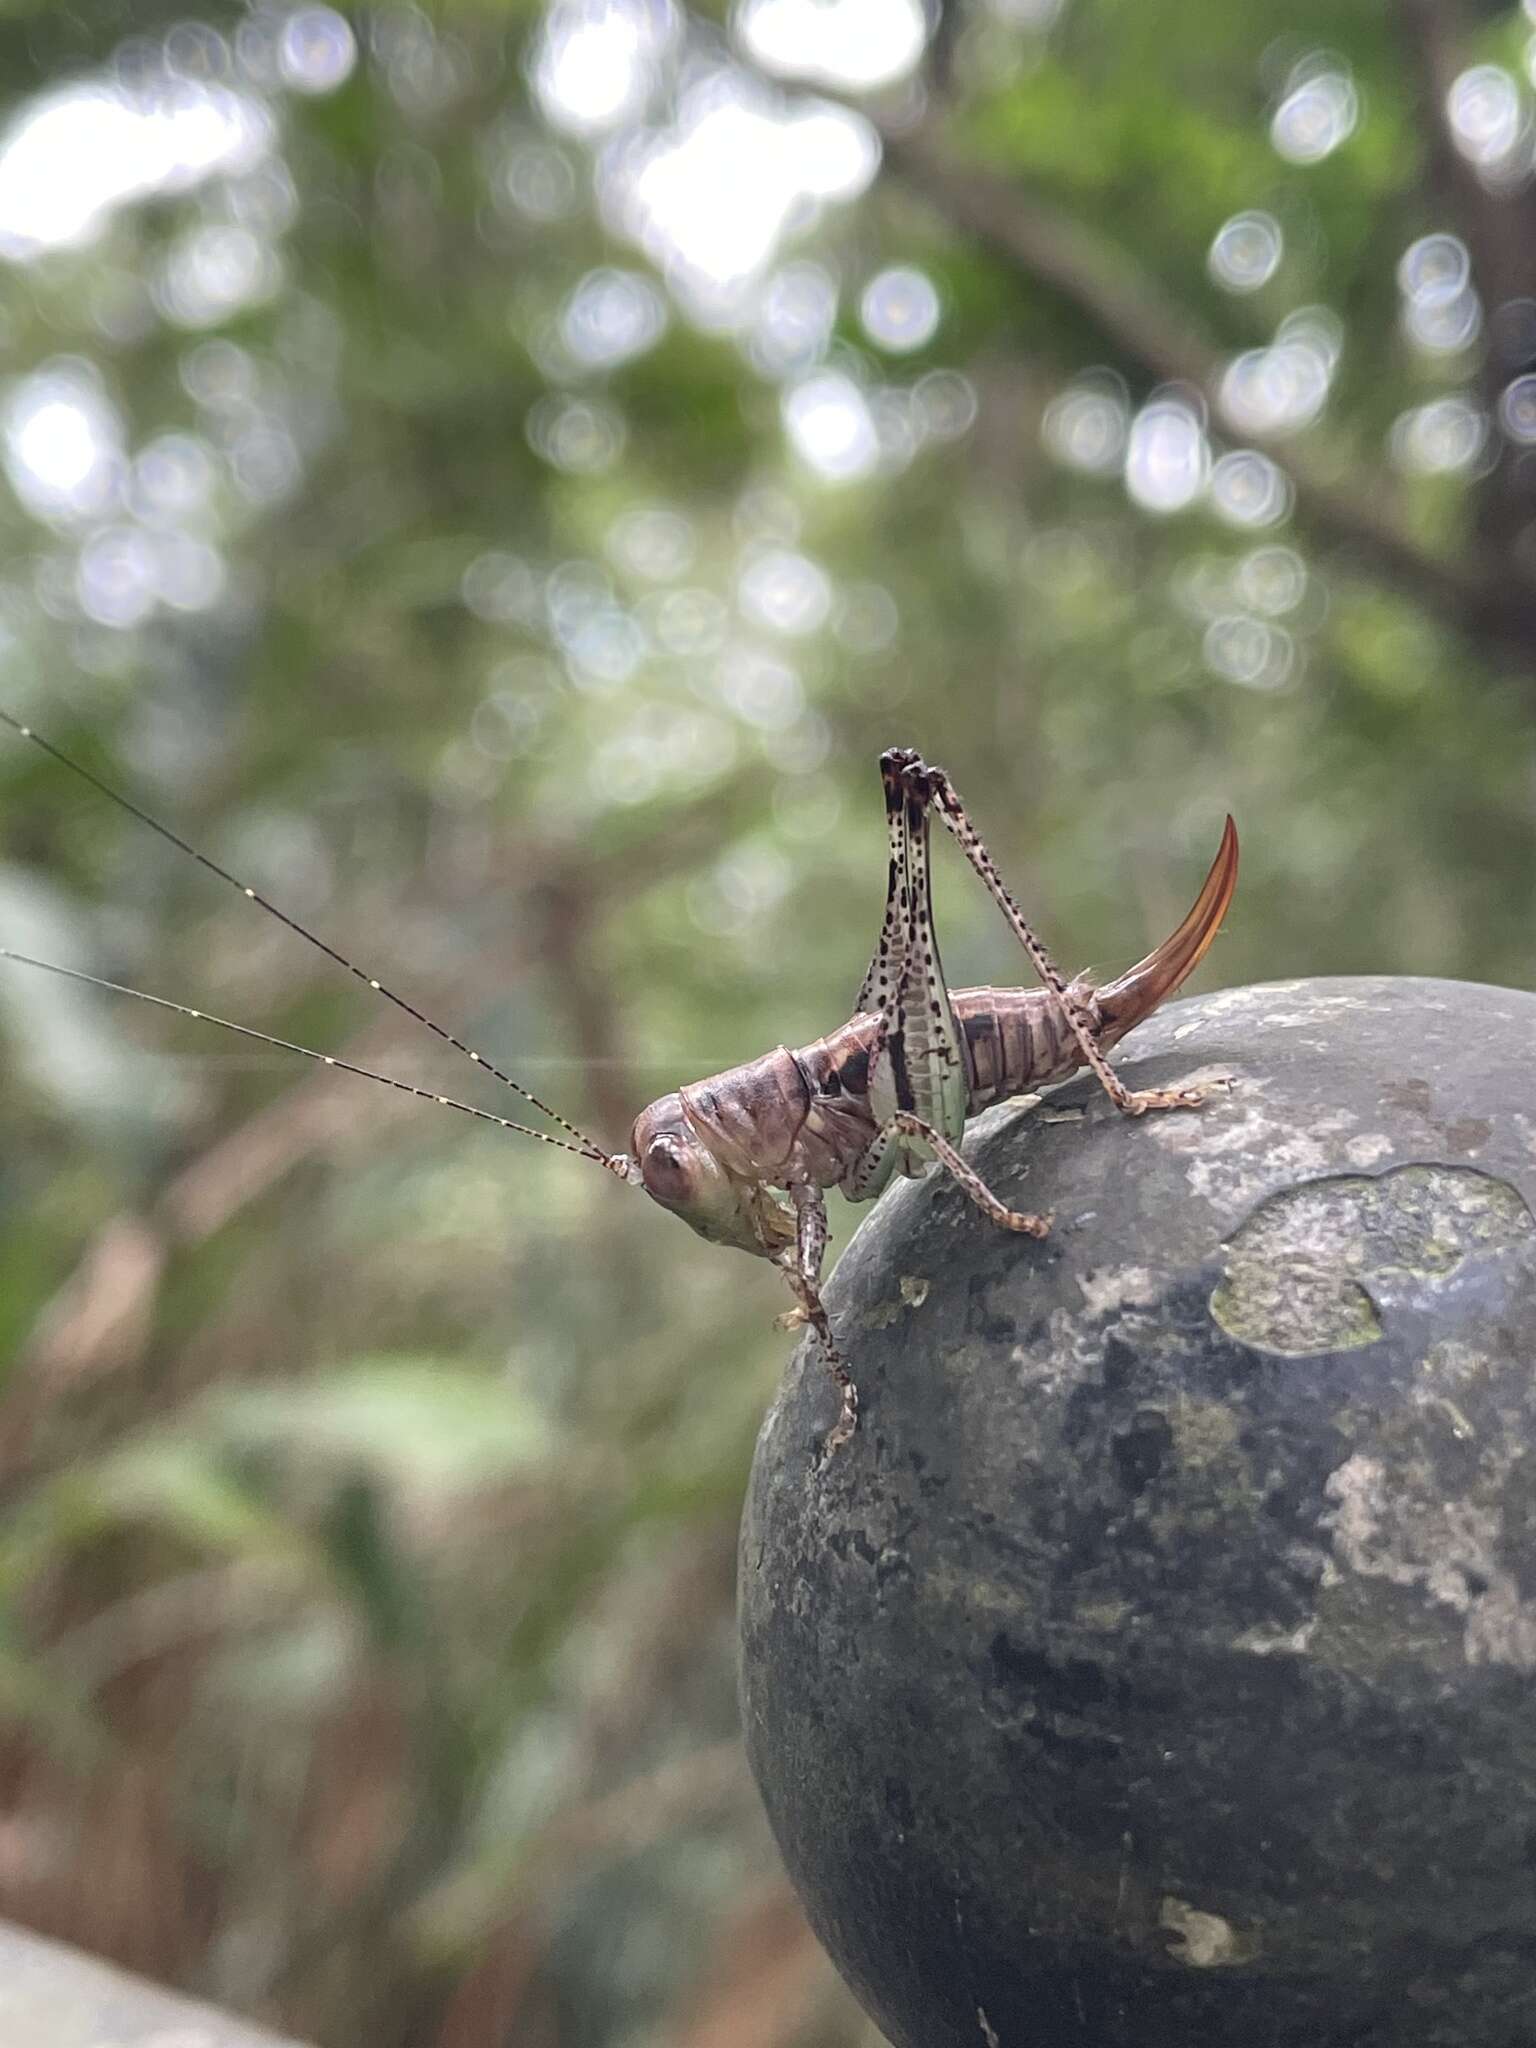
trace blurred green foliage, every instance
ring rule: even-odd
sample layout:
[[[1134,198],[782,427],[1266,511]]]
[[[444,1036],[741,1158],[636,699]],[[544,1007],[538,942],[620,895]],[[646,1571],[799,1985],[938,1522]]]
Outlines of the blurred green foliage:
[[[1231,809],[1245,845],[1238,902],[1206,973],[1221,982],[1370,969],[1530,983],[1536,866],[1536,417],[1528,24],[1515,8],[969,0],[849,115],[819,42],[845,10],[865,54],[902,19],[839,0],[800,21],[802,80],[753,70],[772,19],[642,4],[279,10],[13,4],[0,22],[2,315],[0,686],[6,704],[616,1146],[649,1097],[844,1019],[875,935],[885,864],[874,755],[900,741],[946,763],[1015,887],[1069,966],[1131,959],[1182,914]],[[790,1905],[734,1746],[731,1605],[734,1506],[785,1342],[774,1275],[705,1245],[575,1160],[8,964],[0,974],[0,1353],[5,1361],[0,1909],[341,2048],[869,2043]],[[22,742],[0,734],[0,940],[500,1107],[492,1086]],[[999,923],[946,863],[938,904],[953,983],[1025,978]],[[728,149],[685,155],[712,107],[735,120]],[[97,128],[36,128],[81,104]]]

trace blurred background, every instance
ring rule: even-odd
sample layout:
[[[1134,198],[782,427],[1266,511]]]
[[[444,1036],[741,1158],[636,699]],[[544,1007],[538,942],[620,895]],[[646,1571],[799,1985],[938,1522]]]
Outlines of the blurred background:
[[[1233,810],[1244,835],[1244,878],[1206,984],[1361,970],[1536,980],[1536,23],[1508,4],[1097,0],[588,0],[373,9],[11,0],[0,19],[0,699],[616,1146],[651,1096],[843,1020],[872,947],[885,877],[876,752],[899,741],[943,761],[1066,966],[1124,964],[1178,921]],[[787,1351],[779,1282],[566,1156],[120,1000],[0,965],[0,1912],[337,2048],[874,2048],[789,1898],[738,1753],[733,1690],[733,1529],[755,1430]],[[0,731],[0,940],[516,1112],[487,1080],[22,742]],[[941,847],[939,909],[951,982],[1027,978],[998,918]]]

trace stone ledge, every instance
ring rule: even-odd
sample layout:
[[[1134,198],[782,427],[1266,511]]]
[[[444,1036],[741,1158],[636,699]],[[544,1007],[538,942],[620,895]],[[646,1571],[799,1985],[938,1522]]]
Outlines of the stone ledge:
[[[73,1949],[0,1922],[0,2042],[7,2048],[304,2048],[302,2044],[166,1990]]]

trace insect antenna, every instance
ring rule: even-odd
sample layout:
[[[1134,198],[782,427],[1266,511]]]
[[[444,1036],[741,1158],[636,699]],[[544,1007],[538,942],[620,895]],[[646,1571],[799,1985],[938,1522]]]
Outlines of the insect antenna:
[[[107,979],[0,946],[0,958],[132,999],[202,1022],[209,1023],[254,1042],[294,1053],[319,1064],[358,1076],[416,1098],[531,1137],[584,1158],[597,1156],[581,1146],[445,1095],[410,1084],[340,1057],[326,1054],[213,1014]]]
[[[607,1152],[564,1116],[406,999],[369,974],[258,891],[247,884],[2,707],[1,722],[272,917],[358,980],[532,1105],[567,1134],[567,1140],[376,1073],[204,1012],[96,977],[4,949],[0,956],[195,1018],[205,1019],[246,1037],[280,1047],[535,1138],[601,1164],[621,1178],[628,1178],[628,1159]]]

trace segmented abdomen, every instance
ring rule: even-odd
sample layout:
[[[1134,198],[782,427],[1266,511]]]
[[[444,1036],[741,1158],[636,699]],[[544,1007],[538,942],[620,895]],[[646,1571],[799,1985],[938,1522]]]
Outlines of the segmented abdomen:
[[[1082,1064],[1081,1052],[1058,1001],[1046,991],[985,986],[951,992],[951,1005],[960,1030],[968,1093],[968,1114],[1067,1076]],[[866,1105],[870,1058],[879,1040],[879,1022],[873,1015],[863,1013],[810,1046],[798,1048],[793,1056],[813,1098],[841,1097],[850,1108]],[[1092,1006],[1091,990],[1080,991]]]
[[[973,1115],[989,1105],[1065,1077],[1082,1064],[1082,1056],[1059,1001],[1044,990],[980,987],[953,992],[951,1001],[962,1035],[968,1070],[969,1113]]]

